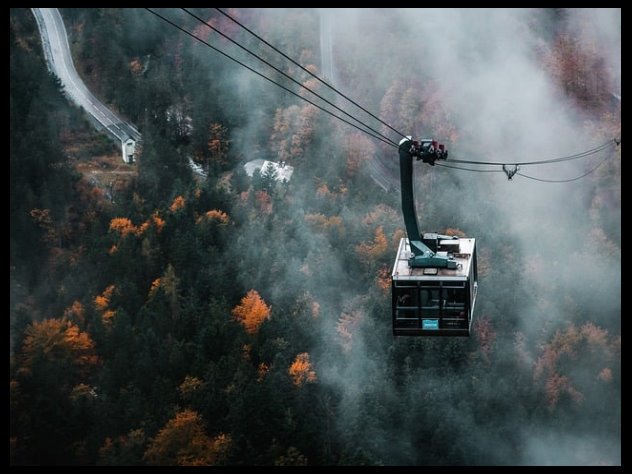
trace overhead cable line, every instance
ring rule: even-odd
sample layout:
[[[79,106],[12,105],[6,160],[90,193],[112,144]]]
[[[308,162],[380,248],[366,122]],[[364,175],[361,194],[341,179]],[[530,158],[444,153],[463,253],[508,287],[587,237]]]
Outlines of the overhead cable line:
[[[354,120],[369,130],[382,137],[386,140],[397,146],[397,143],[381,133],[381,132],[371,127],[359,119],[350,114],[329,100],[312,89],[306,86],[288,74],[242,44],[230,37],[217,28],[211,25],[201,18],[185,8],[179,8],[194,18],[207,27],[257,59],[302,88],[308,91],[326,103],[353,120]]]
[[[254,73],[267,81],[272,83],[299,98],[305,101],[326,113],[355,128],[360,131],[376,139],[381,141],[390,146],[397,147],[395,143],[382,137],[374,134],[345,119],[326,109],[303,96],[270,78],[239,60],[236,59],[200,38],[194,34],[183,28],[172,21],[149,8],[144,8],[148,11],[162,20],[191,37],[229,59]]]
[[[283,85],[279,83],[228,54],[149,8],[145,9],[167,23],[222,55],[295,96],[303,100],[333,117],[386,144],[398,148],[397,144],[380,132],[375,130],[291,77],[262,58],[184,8],[182,10],[222,36],[235,44],[284,76],[329,104],[373,132],[368,131],[330,111]],[[506,172],[505,167],[515,167],[511,175],[516,174],[525,178],[548,183],[559,183],[576,181],[594,172],[605,160],[583,175],[564,180],[549,180],[527,175],[517,172],[519,166],[538,165],[558,163],[582,158],[592,155],[609,148],[617,146],[622,142],[616,138],[594,148],[579,153],[546,160],[527,162],[489,162],[451,159],[449,164],[435,163],[441,167],[473,172]],[[221,13],[234,21],[256,37],[294,63],[334,91],[397,133],[403,136],[401,133],[353,101],[283,53],[222,11],[217,9]],[[504,169],[478,169],[453,166],[451,163],[488,166],[502,166]]]
[[[434,165],[446,168],[455,169],[465,171],[477,172],[482,173],[502,173],[504,172],[500,169],[476,169],[454,166],[437,162],[436,161]],[[453,160],[449,160],[450,162]]]
[[[608,158],[603,158],[597,165],[587,172],[579,176],[573,178],[557,180],[539,178],[532,176],[526,175],[522,173],[518,172],[517,175],[529,179],[541,182],[548,183],[564,183],[576,181],[585,177],[589,175],[598,169]]]
[[[226,12],[219,8],[214,8],[220,13],[262,42],[305,72],[336,93],[382,124],[402,137],[406,139],[407,135],[396,129],[379,117],[375,115],[361,105],[321,78],[267,41],[259,35],[250,29]]]
[[[336,93],[402,137],[407,136],[363,107],[359,104],[306,68],[282,51],[277,48],[229,14],[225,12],[220,8],[214,8],[220,13],[262,42],[305,72]],[[577,159],[592,155],[613,145],[610,141],[594,148],[577,154],[541,161],[513,163],[504,162],[486,162],[462,160],[450,160],[451,163],[470,164],[476,165],[515,166],[521,166],[541,164],[555,163]],[[476,172],[485,172],[485,170],[478,170],[442,165],[441,166],[448,167]],[[619,144],[621,140],[613,139],[615,145]],[[492,171],[503,172],[502,170],[494,170]]]
[[[529,179],[545,183],[566,183],[576,181],[585,177],[591,174],[599,168],[608,158],[606,157],[600,161],[597,165],[581,175],[567,179],[550,179],[540,178],[522,173],[516,169],[507,177],[511,180],[512,175],[517,175]],[[455,166],[439,163],[435,163],[436,166],[470,172],[487,173],[508,173],[504,170],[500,169],[477,169]]]
[[[527,162],[486,162],[480,161],[458,160],[451,159],[451,163],[497,166],[507,165],[516,166],[539,165],[543,164],[556,163],[578,159],[595,154],[608,148],[617,146],[622,142],[618,139],[612,139],[607,142],[592,149],[586,151],[571,155],[546,160]]]

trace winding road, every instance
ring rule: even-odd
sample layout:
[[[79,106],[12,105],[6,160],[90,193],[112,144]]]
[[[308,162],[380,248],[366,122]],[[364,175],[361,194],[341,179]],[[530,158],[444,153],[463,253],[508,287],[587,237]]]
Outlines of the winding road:
[[[71,54],[63,20],[58,9],[54,8],[31,8],[33,13],[40,33],[44,54],[48,69],[59,78],[64,88],[64,93],[70,100],[90,114],[106,131],[110,137],[122,143],[131,138],[138,142],[142,136],[135,126],[121,119],[115,114],[90,92],[76,71]]]
[[[140,141],[142,137],[140,133],[134,125],[121,119],[90,92],[77,72],[72,59],[66,31],[60,12],[57,8],[31,8],[40,33],[45,58],[48,69],[59,78],[63,86],[65,95],[74,103],[82,108],[92,116],[111,138],[122,144],[129,138]],[[386,191],[399,191],[399,176],[395,167],[383,157],[375,157],[368,164],[370,174],[374,181]],[[333,82],[334,71],[332,55],[332,38],[330,18],[324,13],[321,17],[321,47],[327,63],[322,65],[327,71],[328,78]]]

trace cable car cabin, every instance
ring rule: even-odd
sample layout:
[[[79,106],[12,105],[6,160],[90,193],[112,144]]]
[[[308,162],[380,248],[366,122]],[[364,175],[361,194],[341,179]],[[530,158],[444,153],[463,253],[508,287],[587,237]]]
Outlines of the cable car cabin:
[[[392,306],[393,334],[397,336],[469,336],[477,293],[477,276],[475,238],[463,238],[438,241],[437,255],[441,255],[445,252],[456,261],[456,269],[429,267],[416,268],[409,266],[409,260],[413,255],[408,238],[402,238],[399,247],[392,274]]]

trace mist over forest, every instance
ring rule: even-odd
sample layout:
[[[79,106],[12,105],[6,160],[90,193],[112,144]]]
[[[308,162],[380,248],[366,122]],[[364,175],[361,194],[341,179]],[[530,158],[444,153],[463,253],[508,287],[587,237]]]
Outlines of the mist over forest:
[[[503,172],[479,172],[415,163],[415,198],[422,230],[477,238],[478,293],[471,337],[394,337],[392,331],[391,271],[401,237],[406,237],[400,202],[397,149],[334,118],[300,98],[342,114],[179,9],[155,9],[160,15],[296,93],[292,95],[171,26],[145,9],[61,9],[75,65],[88,88],[115,112],[137,126],[143,136],[134,165],[123,164],[119,148],[64,96],[60,80],[48,73],[36,22],[31,9],[10,10],[10,463],[20,465],[621,465],[621,145],[580,159],[523,168],[510,181]],[[445,143],[451,160],[530,162],[582,153],[621,136],[621,9],[228,9],[224,11],[401,133]],[[215,8],[189,10],[299,82],[394,141],[402,137],[276,53]],[[282,182],[271,166],[248,176],[244,164],[263,159],[293,167],[292,179]]]

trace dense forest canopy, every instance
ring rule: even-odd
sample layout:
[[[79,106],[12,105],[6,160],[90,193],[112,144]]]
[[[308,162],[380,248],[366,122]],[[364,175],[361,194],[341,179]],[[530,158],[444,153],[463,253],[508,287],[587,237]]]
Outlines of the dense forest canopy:
[[[574,177],[605,161],[583,180],[561,184],[417,165],[416,198],[423,230],[477,237],[479,286],[473,338],[394,338],[391,331],[390,269],[404,229],[397,190],[379,187],[370,169],[376,160],[397,177],[396,151],[332,118],[183,35],[142,9],[61,9],[75,62],[87,86],[114,110],[138,126],[143,135],[142,149],[125,185],[100,186],[81,167],[99,157],[121,153],[65,98],[59,81],[47,72],[36,24],[30,9],[10,11],[10,463],[45,465],[513,465],[616,465],[621,463],[621,148],[583,160],[529,169],[529,174],[546,180]],[[581,152],[620,135],[621,10],[341,10],[329,16],[336,86],[399,130],[445,142],[452,156],[470,160],[531,161]],[[321,72],[321,11],[316,9],[228,9],[229,13],[312,71]],[[195,13],[338,104],[370,120],[213,9],[193,9]],[[250,65],[256,61],[178,9],[160,9],[160,13]],[[272,167],[247,177],[243,164],[255,159],[283,162],[295,168],[290,182],[279,182]],[[298,89],[280,75],[256,65],[288,88]],[[204,168],[209,177],[193,174],[189,160]]]

